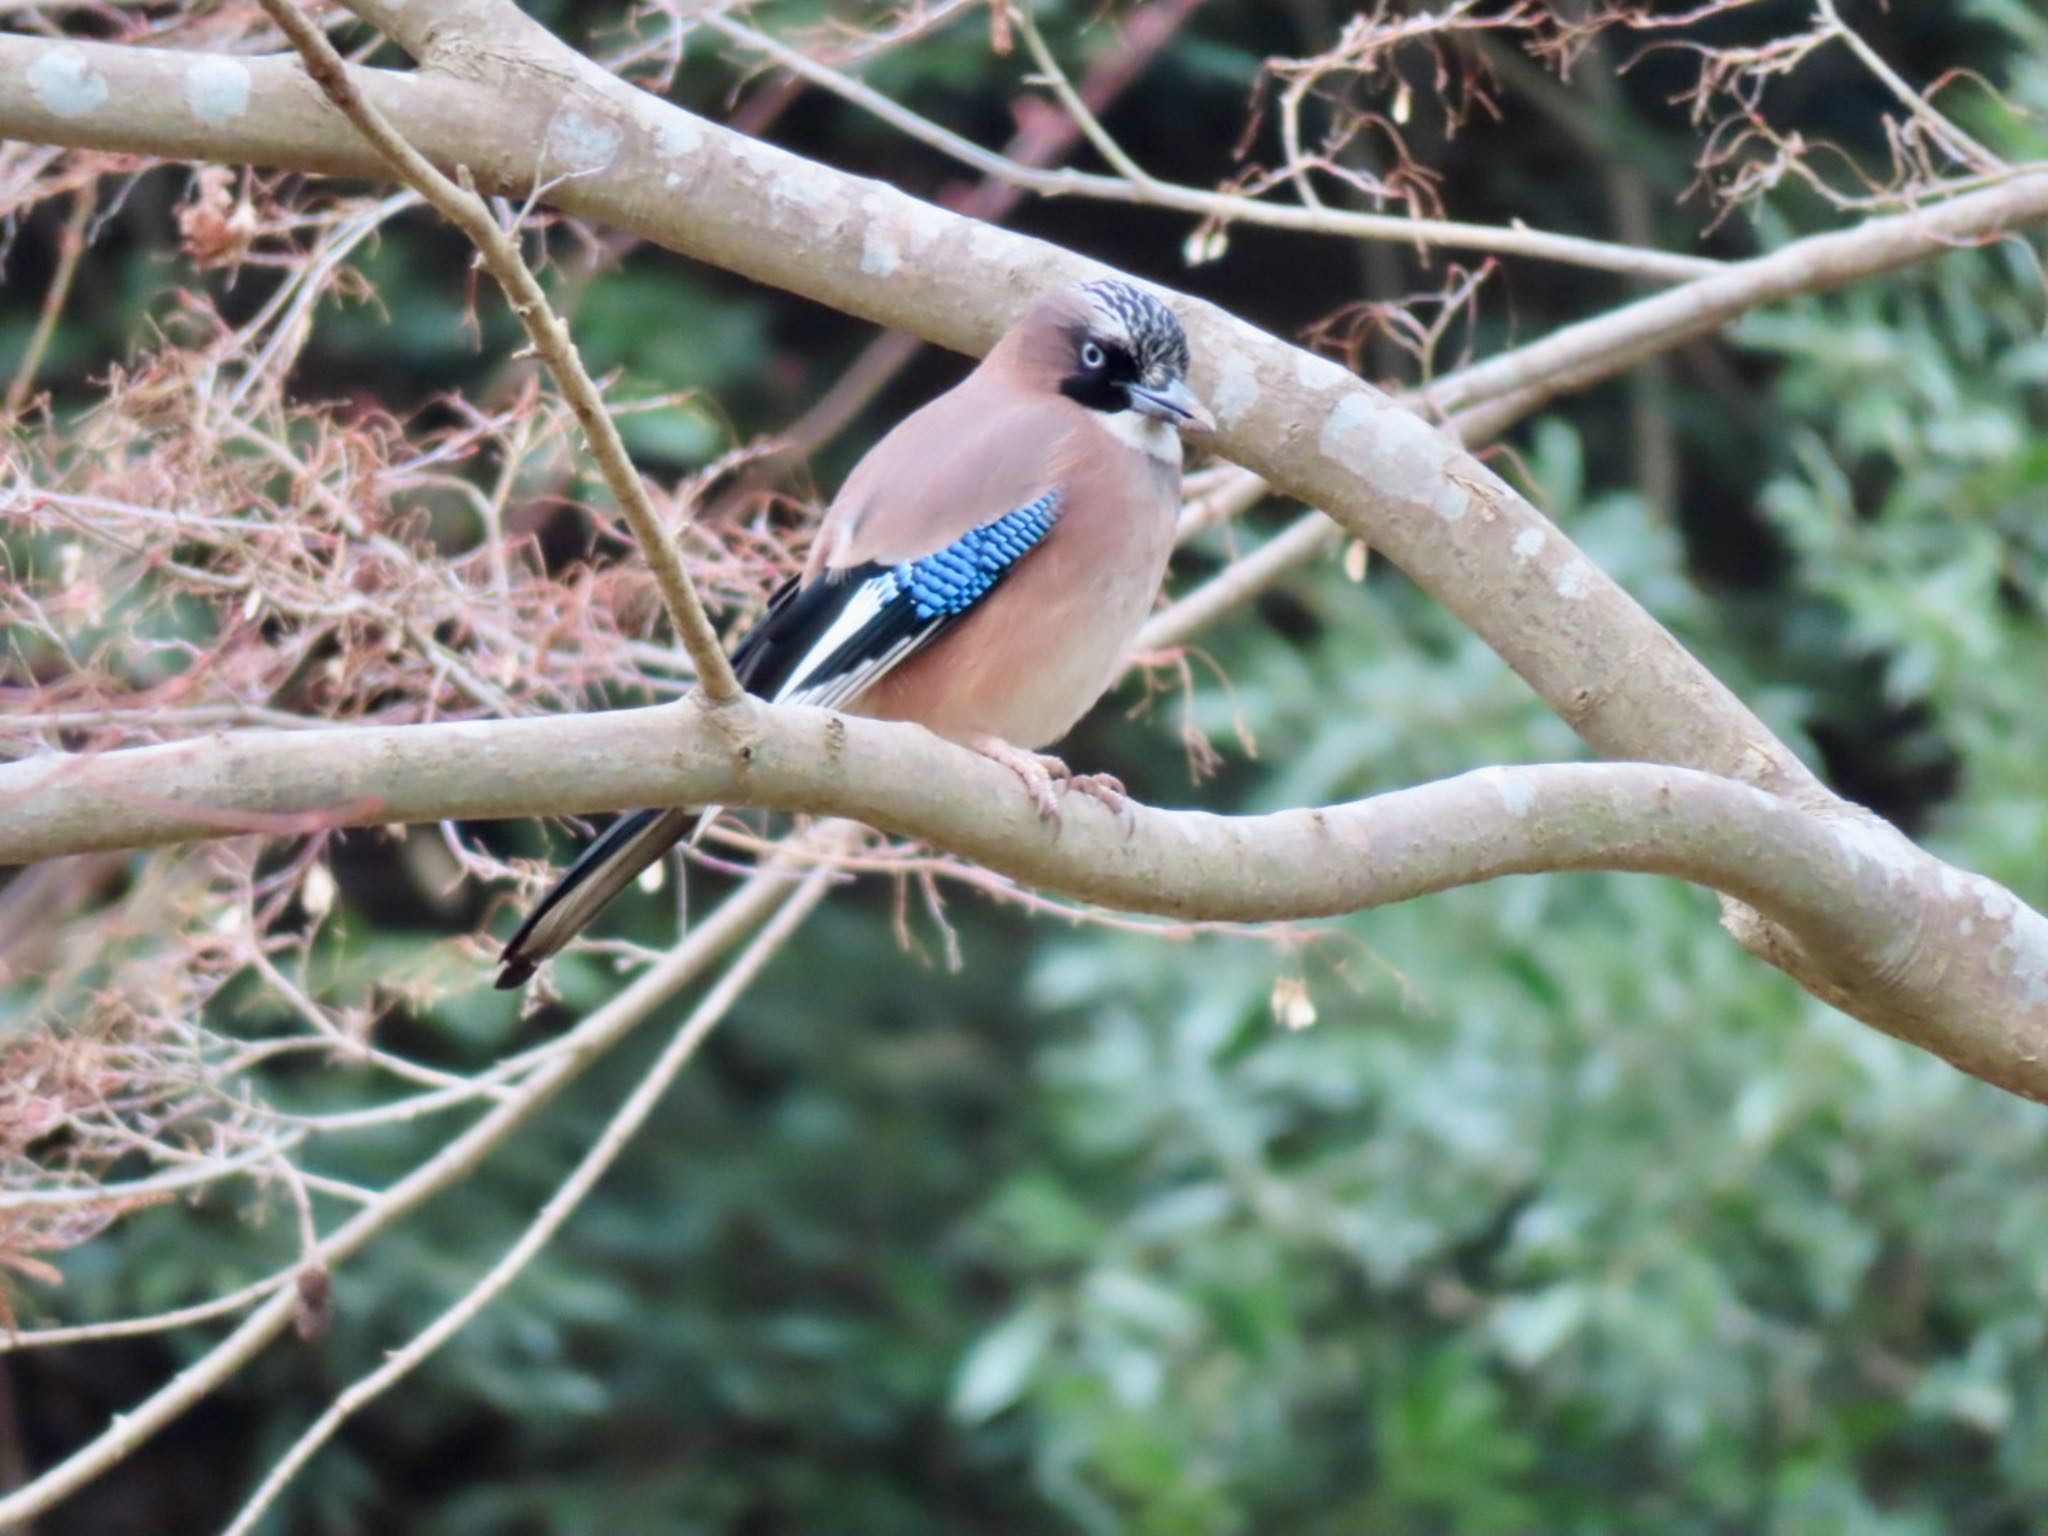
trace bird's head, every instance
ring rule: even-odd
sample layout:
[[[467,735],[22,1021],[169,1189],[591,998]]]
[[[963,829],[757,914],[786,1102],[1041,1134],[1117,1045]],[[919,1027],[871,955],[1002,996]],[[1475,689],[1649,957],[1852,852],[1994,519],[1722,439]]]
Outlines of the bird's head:
[[[1015,328],[1020,348],[1028,354],[1032,370],[1077,403],[1114,417],[1131,413],[1181,429],[1214,430],[1215,420],[1185,382],[1191,356],[1186,333],[1171,309],[1158,298],[1128,282],[1101,279],[1061,289],[1040,302]]]

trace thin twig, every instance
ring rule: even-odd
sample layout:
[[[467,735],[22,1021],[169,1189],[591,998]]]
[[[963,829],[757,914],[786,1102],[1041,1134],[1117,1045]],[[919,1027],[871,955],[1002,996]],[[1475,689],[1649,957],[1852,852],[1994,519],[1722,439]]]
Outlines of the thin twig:
[[[258,1302],[293,1280],[302,1266],[294,1264],[267,1277],[201,1303],[150,1315],[96,1323],[55,1327],[0,1334],[0,1355],[22,1350],[138,1336],[175,1330],[236,1313]]]
[[[1939,111],[1895,71],[1856,30],[1847,25],[1837,10],[1836,0],[1815,0],[1817,19],[1842,41],[1951,155],[1982,173],[1997,174],[2011,170],[2007,162]]]
[[[153,1197],[174,1194],[233,1177],[253,1175],[304,1139],[303,1131],[290,1131],[273,1141],[227,1157],[200,1159],[167,1172],[120,1183],[28,1188],[0,1192],[0,1212],[28,1209],[95,1208],[147,1200]]]
[[[18,417],[29,400],[36,377],[69,296],[87,240],[85,232],[98,203],[97,182],[86,182],[73,194],[70,211],[58,239],[58,260],[35,326],[4,400],[4,415],[9,418]]]
[[[1175,645],[1275,584],[1281,577],[1337,544],[1344,532],[1324,513],[1312,511],[1295,520],[1289,527],[1156,614],[1146,624],[1133,644],[1133,653],[1161,650]]]
[[[1505,227],[1281,204],[1149,179],[1141,185],[1121,176],[1100,176],[1070,170],[1042,171],[1026,167],[937,125],[876,90],[724,14],[706,12],[697,19],[730,40],[768,55],[775,63],[842,97],[898,130],[982,173],[1045,196],[1079,195],[1103,200],[1153,205],[1213,219],[1357,238],[1525,256],[1614,271],[1653,282],[1682,282],[1723,268],[1717,261],[1530,229],[1519,225]]]
[[[224,1532],[224,1536],[246,1536],[302,1467],[353,1414],[414,1370],[505,1290],[558,1231],[616,1159],[701,1044],[825,895],[836,873],[829,863],[817,867],[794,891],[689,1016],[657,1060],[616,1111],[596,1141],[515,1242],[473,1286],[403,1347],[391,1352],[380,1366],[347,1387],[280,1457]]]
[[[565,325],[554,312],[529,265],[473,187],[452,182],[424,158],[357,89],[344,62],[321,31],[289,0],[261,0],[263,7],[292,41],[315,82],[402,179],[468,236],[500,286],[584,430],[590,450],[637,539],[661,591],[673,625],[696,668],[701,688],[715,703],[731,702],[742,692],[689,575],[677,543],[661,521]]]
[[[1131,159],[1108,133],[1075,88],[1040,34],[1028,4],[1012,7],[1007,0],[998,0],[999,7],[1012,16],[1041,74],[1040,78],[1050,89],[1096,150],[1111,167],[1132,184],[1148,190],[1155,185],[1154,179]]]

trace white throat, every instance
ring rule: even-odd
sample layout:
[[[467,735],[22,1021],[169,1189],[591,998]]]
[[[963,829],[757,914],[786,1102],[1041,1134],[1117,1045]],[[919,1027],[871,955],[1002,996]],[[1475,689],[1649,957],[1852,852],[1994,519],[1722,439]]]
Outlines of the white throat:
[[[1183,447],[1179,433],[1169,422],[1129,409],[1120,412],[1098,413],[1096,418],[1104,430],[1124,444],[1140,451],[1158,461],[1178,468],[1183,463]]]

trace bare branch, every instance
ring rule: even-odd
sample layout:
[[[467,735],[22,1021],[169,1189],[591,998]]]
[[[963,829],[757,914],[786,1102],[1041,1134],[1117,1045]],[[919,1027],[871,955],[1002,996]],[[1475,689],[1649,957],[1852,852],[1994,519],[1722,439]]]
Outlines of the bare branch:
[[[576,415],[599,467],[632,528],[660,587],[672,621],[708,696],[718,703],[735,699],[741,690],[672,535],[662,523],[569,334],[519,250],[461,171],[461,187],[442,175],[353,84],[349,69],[322,31],[305,17],[294,0],[259,0],[299,51],[310,74],[334,104],[379,152],[394,174],[439,210],[474,243]]]
[[[1014,18],[1029,50],[1042,73],[1042,83],[1046,84],[1089,142],[1112,168],[1134,185],[1149,188],[1155,180],[1134,162],[1107,132],[1073,85],[1040,34],[1028,4],[1011,7],[1010,0],[996,0]]]
[[[10,417],[19,416],[29,401],[36,376],[66,304],[86,243],[86,230],[98,203],[96,184],[88,183],[73,194],[70,209],[58,239],[58,260],[38,318],[4,398],[4,413]]]
[[[1159,650],[1178,645],[1335,545],[1344,533],[1338,525],[1319,512],[1309,512],[1270,539],[1148,619],[1134,646],[1140,652]],[[1247,474],[1245,491],[1263,490],[1263,482]]]
[[[1825,28],[1847,45],[1857,57],[1907,109],[1915,121],[1936,139],[1950,155],[1981,173],[1998,174],[2010,168],[2005,161],[1933,107],[1924,94],[1913,89],[1867,41],[1844,21],[1834,0],[1815,0],[1818,17]]]
[[[1877,217],[1851,229],[1813,236],[1674,289],[1645,297],[1447,375],[1401,402],[1447,419],[1447,428],[1468,448],[1481,447],[1558,398],[1589,388],[1771,304],[1848,285],[1958,249],[1995,241],[2048,217],[2048,175],[2037,171],[1918,213]],[[1142,650],[1178,642],[1334,546],[1343,529],[1324,514],[1312,512],[1153,619],[1139,641]],[[1207,506],[1228,516],[1253,504],[1273,487],[1247,470],[1203,493]],[[1207,509],[1187,520],[1184,538],[1213,520]]]
[[[2048,1099],[2048,922],[1992,883],[1943,865],[1864,812],[1810,808],[1710,775],[1638,765],[1492,769],[1338,808],[1239,819],[1134,808],[1123,820],[1092,804],[1070,804],[1063,826],[1047,827],[1004,769],[915,728],[742,700],[720,726],[697,704],[535,720],[237,735],[52,763],[42,759],[0,767],[0,862],[206,835],[224,807],[269,814],[356,805],[336,821],[421,821],[714,802],[850,816],[891,832],[925,839],[1011,876],[1082,900],[1180,918],[1274,921],[1354,911],[1509,873],[1600,867],[1668,874],[1710,886],[1789,926],[1773,957],[1838,1006],[2015,1091]]]
[[[147,1316],[97,1323],[0,1333],[0,1355],[22,1350],[145,1335],[180,1329],[238,1312],[291,1283],[300,1268],[296,1263],[265,1278],[200,1303]]]
[[[1649,281],[1681,282],[1719,268],[1715,261],[1536,230],[1519,225],[1504,227],[1279,203],[1163,182],[1149,176],[1103,176],[1069,170],[1035,170],[984,148],[907,109],[872,88],[720,12],[706,12],[700,22],[859,107],[912,138],[981,173],[1043,196],[1082,196],[1108,201],[1143,204],[1194,214],[1225,224],[1239,222],[1311,233],[1522,256],[1608,270]]]

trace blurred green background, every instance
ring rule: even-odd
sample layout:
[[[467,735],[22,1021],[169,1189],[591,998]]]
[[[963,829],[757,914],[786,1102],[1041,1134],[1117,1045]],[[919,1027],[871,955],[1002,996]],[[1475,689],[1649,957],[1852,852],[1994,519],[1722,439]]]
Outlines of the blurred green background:
[[[2048,1529],[2048,1152],[2043,1114],[1835,1014],[1728,942],[1704,893],[1636,877],[1514,879],[1334,924],[1313,944],[1216,935],[1176,941],[1030,918],[957,894],[958,972],[927,924],[906,952],[881,883],[835,896],[741,1007],[595,1197],[512,1292],[314,1462],[272,1525],[301,1533],[1147,1533],[2020,1533]],[[1565,403],[1512,435],[1521,475],[1573,537],[1848,794],[2042,906],[2048,890],[2048,350],[2038,242],[1959,252],[1926,269],[1771,311],[1671,359],[1650,397],[1621,382]],[[1230,684],[1197,667],[1196,713],[1226,761],[1191,784],[1174,700],[1134,714],[1135,687],[1096,711],[1066,754],[1157,803],[1249,811],[1353,797],[1486,764],[1583,756],[1564,726],[1428,597],[1379,564],[1361,587],[1330,561],[1200,640]],[[335,1276],[336,1325],[317,1346],[287,1341],[37,1532],[211,1530],[326,1399],[432,1316],[511,1240],[644,1066],[660,1028],[646,1029],[470,1181]],[[1414,137],[1456,216],[1613,236],[1612,167],[1639,181],[1666,246],[1735,256],[1839,220],[1793,186],[1701,243],[1681,56],[1651,54],[1610,92],[1575,91],[1611,164],[1514,89],[1450,140],[1422,113]],[[591,364],[649,388],[702,387],[743,436],[786,426],[869,339],[848,319],[643,247],[587,283],[574,318]],[[1131,208],[1040,202],[1011,223],[1204,295],[1286,333],[1353,301],[1440,286],[1413,253],[1239,230],[1220,263],[1184,268],[1185,220]],[[299,375],[302,390],[413,409],[438,390],[487,391],[510,337],[494,299],[483,352],[460,327],[464,253],[430,218],[408,215],[366,261],[383,303],[331,313]],[[1148,169],[1199,184],[1225,176],[1261,60],[1325,47],[1348,6],[1210,1],[1107,120]],[[2048,20],[2026,0],[1917,0],[1848,14],[1909,79],[1973,68],[2032,119],[1964,91],[1944,101],[2013,158],[2048,156]],[[145,1312],[238,1284],[290,1249],[290,1221],[216,1203],[141,1216],[64,1259],[66,1319]],[[95,249],[44,378],[71,407],[188,283],[168,231],[183,171],[143,181]],[[31,1460],[46,1465],[195,1354],[205,1339],[170,1337],[16,1356],[6,1364]],[[338,854],[342,969],[394,973],[482,911],[431,902],[389,838],[360,835]],[[874,82],[985,144],[1004,139],[1019,72],[969,19],[877,65]],[[774,123],[777,141],[929,196],[959,182],[953,168],[813,92]],[[1630,295],[1616,277],[1521,262],[1489,284],[1476,335],[1482,354]],[[1837,48],[1784,82],[1773,112],[1881,161],[1886,96]],[[471,1066],[562,1025],[567,1009],[530,1022],[479,989],[388,1027],[415,1054]],[[42,296],[60,205],[17,234],[0,296],[0,368],[10,372]],[[829,489],[865,442],[964,365],[928,352],[815,467]],[[377,1183],[431,1149],[436,1125],[352,1141],[323,1168]],[[718,449],[716,423],[635,442],[646,468],[672,479]],[[1110,44],[1090,5],[1042,8],[1054,45],[1078,63]],[[735,76],[708,48],[687,62],[677,97],[722,114]],[[1645,403],[1669,429],[1677,474],[1652,485],[1634,415]],[[673,905],[635,894],[608,931],[658,941]],[[608,964],[564,962],[568,1011],[615,989]],[[1803,2],[1730,17],[1725,39],[1803,25]],[[1176,566],[1181,591],[1226,557],[1219,534]],[[505,850],[539,851],[541,828],[473,828]],[[1313,1001],[1312,1028],[1276,1022],[1275,988]],[[534,8],[586,42],[595,6]],[[352,1103],[363,1084],[339,1073],[307,1095]],[[760,19],[785,28],[816,10],[776,4]]]

